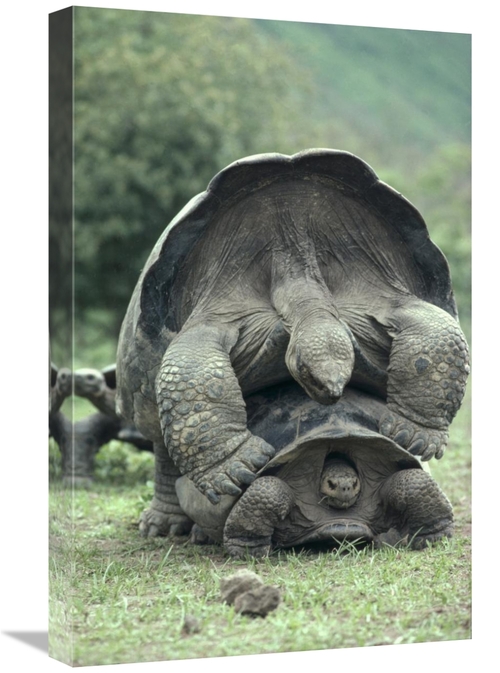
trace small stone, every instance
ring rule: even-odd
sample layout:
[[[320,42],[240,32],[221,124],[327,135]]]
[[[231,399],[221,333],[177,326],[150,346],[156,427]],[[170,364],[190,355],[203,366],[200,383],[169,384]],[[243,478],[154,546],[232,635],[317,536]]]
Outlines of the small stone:
[[[242,570],[235,574],[221,580],[221,593],[223,601],[234,606],[236,612],[243,615],[258,616],[265,617],[268,613],[277,608],[281,600],[281,595],[279,589],[273,586],[264,585],[259,576],[248,570]]]
[[[265,617],[270,612],[276,609],[281,601],[281,597],[279,589],[273,586],[263,585],[257,588],[247,591],[237,596],[234,603],[235,612],[245,615]]]
[[[184,621],[182,628],[182,633],[189,635],[195,633],[199,633],[201,630],[201,625],[198,619],[190,615],[186,615]]]
[[[226,578],[221,579],[220,586],[222,600],[230,605],[234,604],[235,600],[238,595],[259,587],[263,585],[262,581],[258,575],[248,570],[243,570]]]

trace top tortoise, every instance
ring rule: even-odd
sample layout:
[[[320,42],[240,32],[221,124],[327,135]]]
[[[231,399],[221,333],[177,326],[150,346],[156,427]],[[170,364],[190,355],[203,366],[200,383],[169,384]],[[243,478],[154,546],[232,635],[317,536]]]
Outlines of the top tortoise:
[[[243,395],[294,378],[314,400],[327,405],[338,401],[347,382],[387,399],[387,410],[380,422],[380,432],[424,460],[442,457],[448,438],[447,428],[461,405],[469,369],[467,344],[458,323],[448,265],[441,251],[430,241],[425,223],[413,204],[381,181],[366,163],[350,153],[326,149],[310,149],[291,156],[271,153],[247,157],[228,166],[213,178],[205,192],[193,198],[168,226],[151,253],[134,292],[120,334],[117,365],[118,410],[155,444],[157,469],[154,510],[166,517],[162,493],[179,472],[188,476],[213,503],[223,494],[235,495],[274,454],[274,448],[248,431]]]

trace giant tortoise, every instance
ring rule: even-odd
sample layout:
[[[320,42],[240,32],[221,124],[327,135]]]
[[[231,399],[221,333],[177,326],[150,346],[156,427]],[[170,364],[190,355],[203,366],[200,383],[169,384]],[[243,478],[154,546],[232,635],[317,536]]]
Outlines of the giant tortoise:
[[[140,523],[144,534],[153,535],[182,530],[188,524],[177,504],[173,487],[178,474],[187,475],[213,504],[224,494],[236,495],[275,454],[274,446],[248,431],[244,396],[294,378],[315,401],[329,405],[339,400],[348,382],[388,400],[378,431],[423,460],[443,456],[450,423],[461,404],[468,372],[468,348],[458,322],[448,265],[441,251],[431,242],[422,216],[404,197],[379,180],[367,163],[347,152],[313,148],[294,155],[264,154],[245,158],[230,165],[213,178],[206,191],[192,199],[164,231],[143,268],[121,328],[117,355],[117,401],[119,413],[155,444],[156,471],[154,500]]]
[[[141,450],[152,451],[152,444],[141,435],[131,424],[126,422],[117,415],[115,409],[116,382],[115,365],[111,365],[101,370],[86,368],[73,371],[69,369],[59,369],[51,362],[50,377],[49,423],[49,436],[53,437],[59,446],[62,458],[63,483],[71,487],[89,485],[93,478],[95,456],[101,447],[114,439],[128,442]],[[100,411],[73,422],[60,410],[64,400],[72,395],[82,397],[90,401]]]
[[[212,505],[187,476],[179,477],[176,487],[181,507],[197,525],[192,534],[193,541],[209,541],[223,543],[227,552],[234,556],[262,556],[277,548],[286,548],[318,543],[324,546],[336,546],[345,541],[355,544],[373,543],[377,546],[403,544],[417,550],[453,533],[453,512],[451,504],[429,472],[425,471],[417,458],[377,431],[380,418],[385,413],[385,402],[372,395],[347,387],[340,401],[330,407],[313,402],[295,382],[270,388],[247,399],[249,429],[276,448],[276,453],[241,496],[223,496],[218,504]]]

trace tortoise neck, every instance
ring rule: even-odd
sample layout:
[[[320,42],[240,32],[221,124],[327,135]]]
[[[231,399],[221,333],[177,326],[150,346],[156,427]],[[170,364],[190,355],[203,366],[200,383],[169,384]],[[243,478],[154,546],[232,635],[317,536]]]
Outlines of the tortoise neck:
[[[303,254],[296,248],[287,251],[280,247],[273,252],[271,299],[272,304],[289,331],[295,329],[296,325],[312,318],[317,319],[332,317],[339,319],[337,307],[320,271],[312,244],[303,248]]]

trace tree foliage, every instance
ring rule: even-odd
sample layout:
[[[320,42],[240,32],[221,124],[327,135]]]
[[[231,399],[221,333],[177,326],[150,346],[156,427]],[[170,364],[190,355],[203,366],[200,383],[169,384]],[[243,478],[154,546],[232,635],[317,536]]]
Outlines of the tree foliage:
[[[203,190],[215,173],[231,162],[249,154],[272,151],[292,153],[307,145],[307,140],[295,137],[294,129],[304,101],[305,81],[289,56],[270,37],[264,38],[250,20],[154,13],[75,8],[75,157],[76,299],[78,308],[111,307],[117,321],[121,320],[138,275],[157,238],[174,215],[193,196]]]

